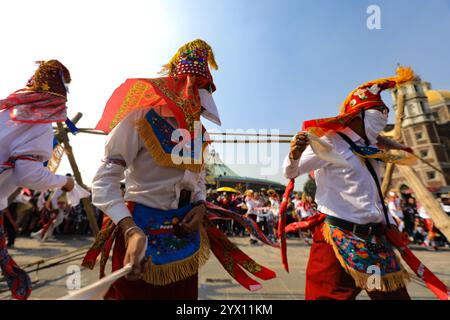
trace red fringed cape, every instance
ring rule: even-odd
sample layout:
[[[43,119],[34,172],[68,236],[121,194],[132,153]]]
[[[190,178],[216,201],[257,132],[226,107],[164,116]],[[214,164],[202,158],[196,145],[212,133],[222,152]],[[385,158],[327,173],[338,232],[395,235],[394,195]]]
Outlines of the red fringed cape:
[[[106,105],[101,119],[97,125],[96,129],[109,133],[126,115],[135,110],[142,108],[153,107],[162,117],[174,115],[180,128],[185,129],[192,133],[194,130],[194,122],[200,120],[201,108],[200,98],[198,90],[207,86],[209,82],[205,78],[189,75],[180,75],[149,79],[128,79],[113,92]]]
[[[56,96],[49,93],[27,91],[23,90],[18,90],[10,95],[5,99],[0,101],[0,110],[8,109],[10,113],[10,117],[13,121],[25,123],[43,123],[62,122],[67,119],[66,110],[66,99],[61,97]]]

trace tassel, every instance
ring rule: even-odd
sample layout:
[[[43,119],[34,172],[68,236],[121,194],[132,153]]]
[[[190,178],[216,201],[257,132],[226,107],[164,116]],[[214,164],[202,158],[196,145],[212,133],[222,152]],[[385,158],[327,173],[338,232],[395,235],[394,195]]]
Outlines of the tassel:
[[[413,80],[415,76],[413,70],[409,67],[405,67],[399,66],[396,70],[397,76],[395,79],[396,83],[399,84],[400,84]]]

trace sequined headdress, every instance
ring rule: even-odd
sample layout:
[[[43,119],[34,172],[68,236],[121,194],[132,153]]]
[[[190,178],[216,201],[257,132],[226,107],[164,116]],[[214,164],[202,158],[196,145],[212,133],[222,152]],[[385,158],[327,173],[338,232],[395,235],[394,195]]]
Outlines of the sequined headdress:
[[[71,79],[69,71],[64,65],[57,60],[50,60],[48,61],[37,61],[39,66],[32,77],[28,82],[25,89],[28,91],[49,93],[56,96],[67,98],[67,90],[66,85],[70,83]]]
[[[197,39],[186,44],[179,48],[177,52],[167,64],[163,66],[162,73],[172,76],[191,75],[199,76],[207,79],[210,83],[212,91],[215,91],[215,87],[212,76],[209,69],[209,66],[215,70],[219,69],[215,60],[213,51],[210,45],[201,39]]]

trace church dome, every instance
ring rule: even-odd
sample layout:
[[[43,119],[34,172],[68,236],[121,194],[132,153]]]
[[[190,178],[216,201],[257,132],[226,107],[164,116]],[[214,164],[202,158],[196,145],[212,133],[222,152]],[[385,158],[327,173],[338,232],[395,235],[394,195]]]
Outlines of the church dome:
[[[428,90],[425,92],[428,99],[428,103],[431,105],[437,104],[445,101],[446,100],[450,100],[450,91],[448,90]]]

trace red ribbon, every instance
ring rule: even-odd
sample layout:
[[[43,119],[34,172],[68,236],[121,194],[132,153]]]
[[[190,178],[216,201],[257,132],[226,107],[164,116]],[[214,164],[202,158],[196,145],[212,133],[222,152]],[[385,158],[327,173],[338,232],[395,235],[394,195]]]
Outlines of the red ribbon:
[[[220,230],[210,223],[208,224],[207,231],[211,250],[225,269],[237,282],[250,291],[255,291],[263,287],[261,284],[250,277],[246,274],[243,268],[257,277],[263,280],[269,280],[276,277],[276,273],[273,271],[257,263],[244,253],[225,236]]]
[[[393,245],[397,247],[400,252],[403,259],[406,262],[419,278],[421,278],[429,289],[441,300],[449,300],[448,291],[447,286],[432,273],[412,252],[407,246],[405,242],[402,240],[402,236],[400,232],[390,227],[387,231],[386,235],[388,239]]]
[[[324,221],[326,217],[326,215],[322,213],[318,213],[305,219],[301,221],[292,223],[286,226],[285,231],[287,233],[291,232],[295,232],[299,230],[305,230],[309,229],[318,224]]]
[[[279,214],[278,235],[280,242],[281,256],[283,265],[286,271],[289,272],[289,269],[287,257],[286,232],[286,214],[288,202],[295,185],[295,180],[291,179],[288,184],[286,188],[283,196],[283,200],[280,206]]]

